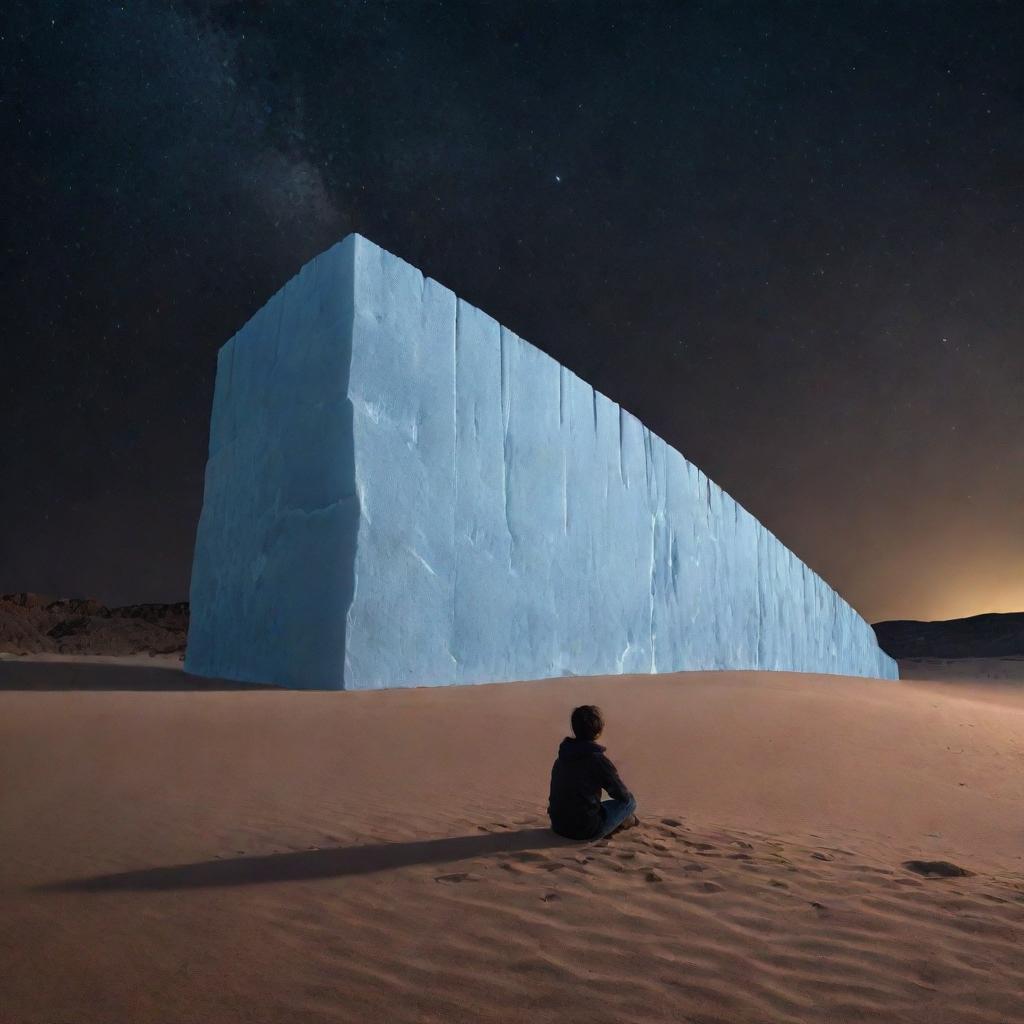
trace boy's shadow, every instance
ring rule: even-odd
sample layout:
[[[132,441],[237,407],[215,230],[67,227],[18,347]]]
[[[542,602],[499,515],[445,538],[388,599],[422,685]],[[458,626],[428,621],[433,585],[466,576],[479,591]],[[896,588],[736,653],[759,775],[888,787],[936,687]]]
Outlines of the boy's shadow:
[[[38,887],[50,892],[157,891],[211,887],[222,887],[367,874],[409,866],[449,862],[496,854],[577,845],[543,828],[532,828],[516,831],[488,833],[402,843],[384,843],[212,860],[75,879]]]

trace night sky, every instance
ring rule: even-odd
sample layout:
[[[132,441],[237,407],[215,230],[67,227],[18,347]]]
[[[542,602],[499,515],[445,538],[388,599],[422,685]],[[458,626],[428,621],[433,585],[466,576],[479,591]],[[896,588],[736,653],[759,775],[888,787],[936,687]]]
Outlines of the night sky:
[[[32,2],[7,4],[0,28],[3,335],[0,339],[0,591],[25,589],[118,602],[185,599],[202,488],[216,349],[310,258],[356,230],[448,286],[622,404],[716,480],[869,619],[944,617],[1024,607],[1024,3],[449,2]]]

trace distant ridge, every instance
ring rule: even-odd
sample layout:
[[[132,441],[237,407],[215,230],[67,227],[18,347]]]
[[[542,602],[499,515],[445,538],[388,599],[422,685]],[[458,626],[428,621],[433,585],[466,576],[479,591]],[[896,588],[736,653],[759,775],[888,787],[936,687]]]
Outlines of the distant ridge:
[[[151,603],[108,608],[95,599],[64,599],[28,592],[0,595],[0,652],[19,654],[53,653],[115,656],[144,653],[166,654],[184,651],[189,619],[189,607],[187,601],[167,604]]]
[[[0,653],[28,654],[45,653],[116,655],[145,653],[162,654],[184,652],[189,620],[189,602],[147,603],[109,608],[92,598],[63,598],[29,592],[0,594]],[[892,620],[872,624],[881,650],[894,659],[1024,657],[1024,612],[1008,613],[987,613],[965,618],[938,621]]]
[[[885,653],[896,659],[917,658],[988,658],[1024,656],[1024,612],[1010,613],[988,613],[965,618],[931,622],[910,620],[893,620],[873,624],[879,645]]]

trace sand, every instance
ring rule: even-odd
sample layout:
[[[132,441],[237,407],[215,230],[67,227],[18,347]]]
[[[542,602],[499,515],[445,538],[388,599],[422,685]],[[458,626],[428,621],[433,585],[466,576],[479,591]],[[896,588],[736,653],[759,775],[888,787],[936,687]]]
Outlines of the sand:
[[[288,1024],[302,1022],[829,1022],[1024,1022],[1024,691],[991,679],[899,683],[793,674],[699,673],[353,694],[249,690],[190,692],[188,678],[171,666],[35,663],[0,663],[0,1020],[5,1024]],[[574,845],[545,830],[546,777],[572,705],[598,702],[609,720],[606,744],[640,803],[641,827],[603,842]],[[950,862],[973,874],[927,878],[903,866],[909,860]]]

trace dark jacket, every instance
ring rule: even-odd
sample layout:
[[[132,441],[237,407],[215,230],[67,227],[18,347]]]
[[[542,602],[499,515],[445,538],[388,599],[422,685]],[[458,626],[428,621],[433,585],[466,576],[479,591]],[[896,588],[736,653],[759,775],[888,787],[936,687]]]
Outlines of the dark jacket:
[[[630,793],[621,780],[613,764],[604,754],[605,748],[594,742],[568,737],[561,742],[557,758],[552,769],[548,812],[553,831],[567,838],[588,839],[598,834],[603,823],[601,792],[604,788],[613,799],[624,800],[630,799]]]

